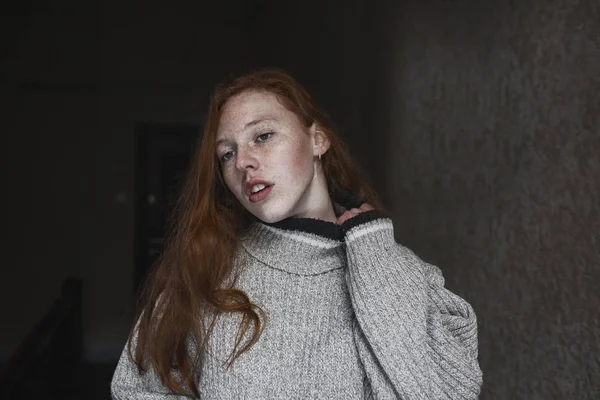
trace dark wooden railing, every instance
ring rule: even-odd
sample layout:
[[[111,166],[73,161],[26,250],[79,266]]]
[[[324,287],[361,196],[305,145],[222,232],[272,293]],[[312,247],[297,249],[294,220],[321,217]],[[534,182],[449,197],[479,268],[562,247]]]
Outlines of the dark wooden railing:
[[[78,397],[75,388],[82,362],[82,285],[80,279],[68,278],[63,283],[61,294],[52,307],[22,341],[14,355],[7,362],[0,377],[0,400],[14,400],[42,398],[47,399],[69,399]]]

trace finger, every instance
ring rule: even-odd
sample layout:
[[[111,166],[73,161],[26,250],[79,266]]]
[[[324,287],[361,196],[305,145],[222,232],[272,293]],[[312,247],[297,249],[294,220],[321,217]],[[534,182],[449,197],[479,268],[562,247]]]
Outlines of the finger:
[[[364,211],[362,212],[367,211],[374,210],[374,207],[367,203],[363,203],[360,207],[360,210]]]
[[[341,216],[336,220],[336,224],[340,225],[344,223],[348,218],[345,214]]]
[[[347,220],[357,215],[357,213],[352,210],[347,210],[345,213],[340,216],[336,222],[336,223],[341,224],[342,224]]]

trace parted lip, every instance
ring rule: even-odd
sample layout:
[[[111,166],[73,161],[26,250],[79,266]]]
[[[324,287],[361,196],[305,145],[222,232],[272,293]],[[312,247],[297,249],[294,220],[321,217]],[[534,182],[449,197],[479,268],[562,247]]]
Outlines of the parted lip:
[[[246,193],[248,197],[251,196],[253,187],[258,184],[263,184],[266,186],[271,186],[272,184],[267,181],[255,178],[246,182],[245,187]]]

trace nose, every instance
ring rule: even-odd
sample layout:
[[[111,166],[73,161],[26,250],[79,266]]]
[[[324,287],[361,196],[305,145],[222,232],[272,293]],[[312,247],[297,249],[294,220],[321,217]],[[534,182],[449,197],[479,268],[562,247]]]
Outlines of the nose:
[[[249,169],[258,169],[258,160],[257,158],[250,149],[240,147],[237,151],[236,163],[236,167],[239,171],[243,172]]]

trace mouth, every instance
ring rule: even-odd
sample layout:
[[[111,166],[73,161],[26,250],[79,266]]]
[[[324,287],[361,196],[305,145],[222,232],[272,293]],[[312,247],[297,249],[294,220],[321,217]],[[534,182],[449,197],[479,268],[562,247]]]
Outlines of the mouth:
[[[250,202],[255,203],[260,201],[266,198],[271,191],[274,184],[268,181],[261,179],[257,178],[253,178],[245,182],[245,193]]]
[[[268,196],[271,191],[273,187],[273,185],[261,184],[260,185],[255,185],[255,186],[251,191],[248,197],[249,197],[250,202],[255,203],[263,200]],[[252,191],[257,189],[261,189],[256,191],[253,194]]]

